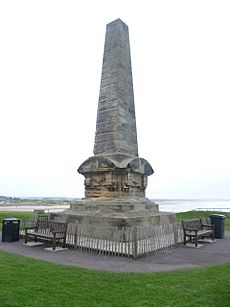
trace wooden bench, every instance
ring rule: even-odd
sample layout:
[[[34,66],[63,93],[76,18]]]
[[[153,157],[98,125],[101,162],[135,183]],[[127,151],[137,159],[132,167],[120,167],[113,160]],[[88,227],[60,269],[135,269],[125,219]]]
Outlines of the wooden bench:
[[[35,226],[29,227],[25,227],[25,242],[26,244],[29,238],[34,238],[34,241],[37,242],[37,240],[47,240],[52,242],[53,251],[54,250],[55,250],[57,241],[62,241],[64,247],[66,243],[66,236],[68,223],[64,222],[51,221],[43,219],[38,219]]]
[[[214,240],[214,225],[213,225],[209,223],[204,223],[200,217],[200,219],[182,220],[182,224],[184,236],[184,245],[186,245],[187,240],[187,236],[191,242],[193,238],[194,240],[196,248],[198,245],[198,239],[201,238],[207,237],[212,238],[213,242]]]

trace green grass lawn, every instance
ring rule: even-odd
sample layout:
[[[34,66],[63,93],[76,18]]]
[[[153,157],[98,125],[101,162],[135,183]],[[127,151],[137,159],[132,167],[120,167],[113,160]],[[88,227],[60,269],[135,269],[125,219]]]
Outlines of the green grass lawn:
[[[50,263],[8,253],[4,252],[0,252],[0,306],[42,306],[46,307],[53,306],[58,307],[69,306],[125,306],[195,306],[229,306],[230,298],[230,264],[223,265],[200,269],[165,273],[150,273],[146,274],[128,273],[112,273],[79,268]]]

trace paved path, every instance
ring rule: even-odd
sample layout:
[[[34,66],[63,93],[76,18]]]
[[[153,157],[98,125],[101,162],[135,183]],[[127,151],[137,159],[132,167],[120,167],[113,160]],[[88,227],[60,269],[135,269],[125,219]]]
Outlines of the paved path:
[[[0,250],[14,253],[34,258],[62,264],[87,268],[92,269],[96,269],[115,272],[158,272],[173,271],[181,269],[189,269],[230,262],[230,231],[226,231],[225,235],[225,239],[217,239],[215,243],[206,243],[200,248],[179,247],[168,251],[163,254],[145,257],[135,260],[124,257],[115,257],[71,250],[69,249],[64,251],[52,252],[44,250],[44,246],[31,247],[23,245],[23,241],[10,243],[2,242],[0,234]]]

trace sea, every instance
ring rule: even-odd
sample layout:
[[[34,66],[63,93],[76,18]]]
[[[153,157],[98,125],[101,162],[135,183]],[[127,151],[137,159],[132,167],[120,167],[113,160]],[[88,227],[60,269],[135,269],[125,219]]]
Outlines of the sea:
[[[217,200],[219,199],[212,200],[202,199],[203,200],[198,199],[170,200],[156,199],[158,200],[152,200],[156,203],[159,204],[159,209],[160,211],[173,212],[184,212],[188,211],[193,210],[217,211],[230,212],[230,199],[226,200],[226,199]]]
[[[167,212],[184,212],[192,210],[202,210],[215,211],[230,212],[230,199],[228,200],[224,199],[220,200],[216,199],[215,200],[211,199],[212,200],[202,199],[203,200],[197,199],[153,199],[154,202],[159,205],[159,210]],[[55,206],[47,205],[29,205],[25,206],[21,205],[13,206],[8,206],[0,205],[0,211],[23,211],[32,212],[35,210],[44,210],[44,212],[59,212],[65,209],[69,208],[69,205],[53,205]]]

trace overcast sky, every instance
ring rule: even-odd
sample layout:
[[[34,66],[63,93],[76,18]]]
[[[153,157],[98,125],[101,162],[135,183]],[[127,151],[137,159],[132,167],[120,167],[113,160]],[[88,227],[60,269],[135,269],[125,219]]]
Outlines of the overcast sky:
[[[139,155],[149,161],[156,172],[148,179],[147,198],[230,198],[230,143],[229,139],[230,125],[229,115],[230,101],[230,0],[135,1],[122,0],[110,1],[56,1],[45,0],[35,1],[10,1],[0,1],[0,174],[0,195],[17,196],[57,196],[84,197],[84,177],[77,173],[77,169],[84,160],[93,155],[93,150],[106,24],[118,18],[122,19],[129,27],[136,113]]]

